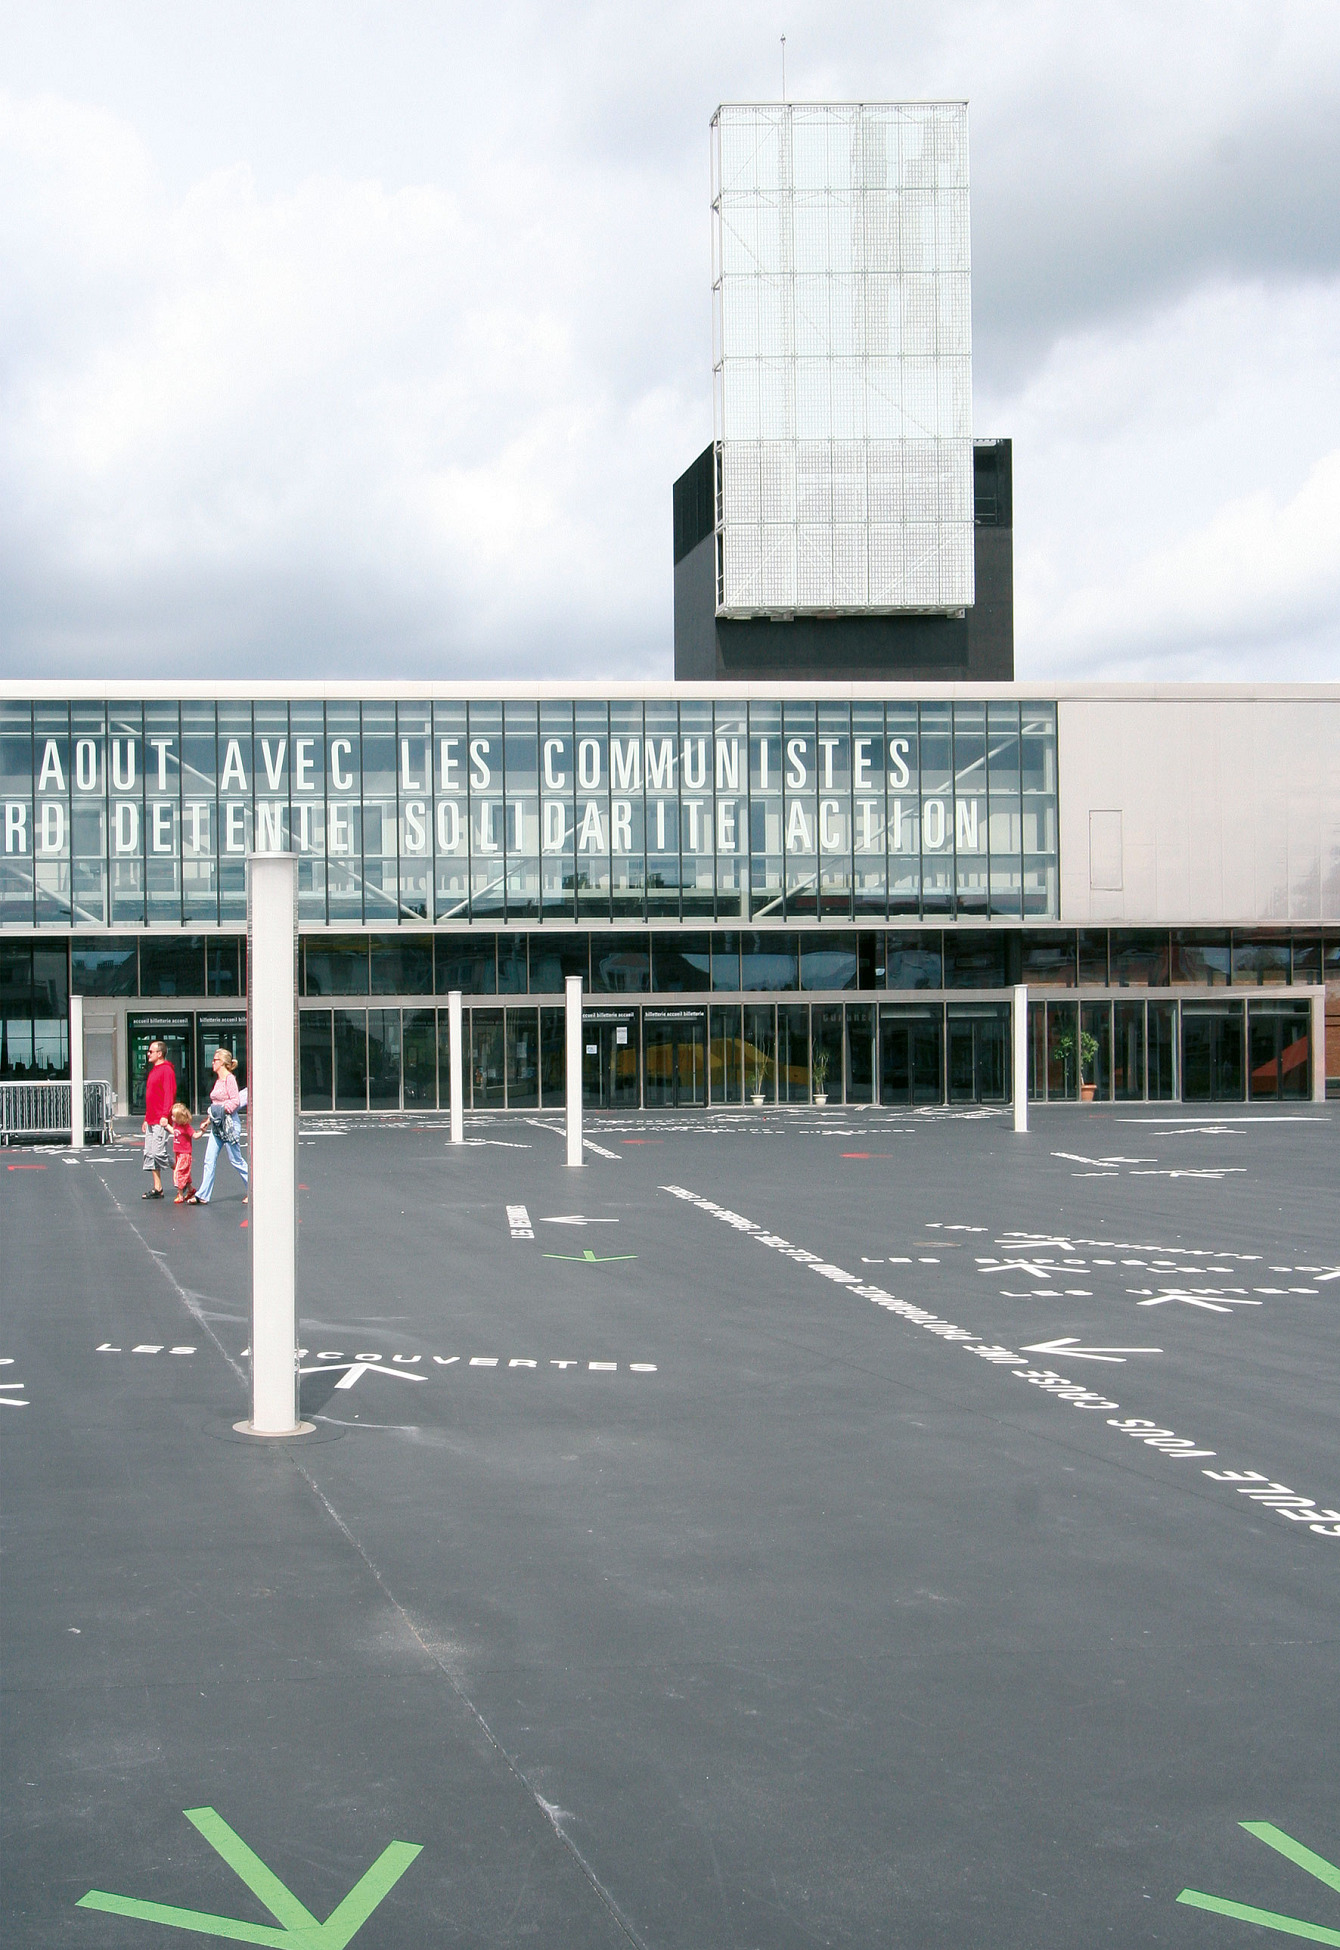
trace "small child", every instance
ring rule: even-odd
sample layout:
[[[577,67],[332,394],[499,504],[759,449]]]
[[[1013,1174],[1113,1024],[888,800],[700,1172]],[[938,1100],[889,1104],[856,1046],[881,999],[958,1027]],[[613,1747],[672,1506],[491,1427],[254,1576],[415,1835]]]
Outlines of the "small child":
[[[192,1181],[193,1155],[193,1135],[192,1114],[182,1102],[173,1105],[171,1113],[174,1157],[173,1180],[176,1191],[174,1203],[195,1202],[195,1191]]]

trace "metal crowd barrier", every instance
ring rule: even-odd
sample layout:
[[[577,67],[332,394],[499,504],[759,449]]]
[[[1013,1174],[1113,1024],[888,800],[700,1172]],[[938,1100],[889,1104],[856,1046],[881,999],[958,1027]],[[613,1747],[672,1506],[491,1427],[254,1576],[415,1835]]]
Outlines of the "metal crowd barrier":
[[[21,1141],[69,1136],[72,1130],[70,1082],[0,1083],[0,1146]],[[112,1141],[115,1104],[111,1083],[93,1079],[84,1083],[84,1131],[100,1143]]]

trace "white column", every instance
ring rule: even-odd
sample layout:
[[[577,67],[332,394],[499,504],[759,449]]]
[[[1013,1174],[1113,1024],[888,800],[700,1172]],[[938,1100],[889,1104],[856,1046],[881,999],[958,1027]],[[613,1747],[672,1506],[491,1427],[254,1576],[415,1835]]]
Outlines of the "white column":
[[[249,1231],[252,1278],[252,1417],[247,1432],[270,1436],[293,1435],[311,1428],[297,1419],[296,1295],[297,1213],[297,858],[291,854],[253,855],[248,862],[248,1025]]]
[[[569,1167],[583,1166],[582,1105],[583,1033],[580,976],[569,976],[565,983],[566,1066],[565,1071],[566,1099],[566,1162]]]
[[[448,996],[449,1040],[449,1070],[450,1144],[457,1145],[463,1144],[463,1100],[462,991],[452,990]]]
[[[1027,986],[1013,987],[1012,1000],[1013,1127],[1016,1133],[1026,1133],[1028,1128],[1027,1071],[1028,1045],[1028,997]]]
[[[1327,1068],[1325,1012],[1327,991],[1324,985],[1311,990],[1311,1014],[1312,1100],[1316,1103],[1324,1103],[1326,1099],[1326,1074]]]
[[[85,1132],[83,1110],[85,1073],[84,1022],[84,997],[72,994],[69,999],[69,1059],[71,1090],[71,1148],[84,1148]]]

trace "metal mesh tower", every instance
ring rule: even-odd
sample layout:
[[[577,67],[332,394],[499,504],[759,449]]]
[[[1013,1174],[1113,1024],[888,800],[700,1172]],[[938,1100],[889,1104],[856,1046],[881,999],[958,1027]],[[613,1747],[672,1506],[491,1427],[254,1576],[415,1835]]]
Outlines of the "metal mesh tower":
[[[721,106],[712,120],[717,615],[960,610],[974,601],[970,249],[966,103],[778,104]]]

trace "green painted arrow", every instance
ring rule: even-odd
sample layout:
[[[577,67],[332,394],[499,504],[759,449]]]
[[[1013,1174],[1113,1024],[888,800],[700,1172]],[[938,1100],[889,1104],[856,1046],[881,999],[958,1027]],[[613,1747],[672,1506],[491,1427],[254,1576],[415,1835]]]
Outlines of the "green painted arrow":
[[[610,1263],[614,1261],[634,1259],[638,1256],[633,1254],[623,1255],[599,1256],[589,1249],[579,1255],[565,1255],[545,1252],[544,1257],[580,1263]]]
[[[275,1918],[279,1928],[95,1890],[80,1898],[77,1906],[209,1935],[289,1950],[343,1950],[421,1851],[421,1846],[393,1840],[322,1924],[211,1807],[184,1810],[187,1818]]]
[[[1252,1924],[1277,1932],[1332,1946],[1340,1946],[1340,1930],[1283,1915],[1190,1889],[1184,1889],[1176,1900],[1181,1903]],[[1315,1853],[1270,1823],[1242,1822],[1240,1826],[1332,1889],[1340,1893],[1340,1868]]]

